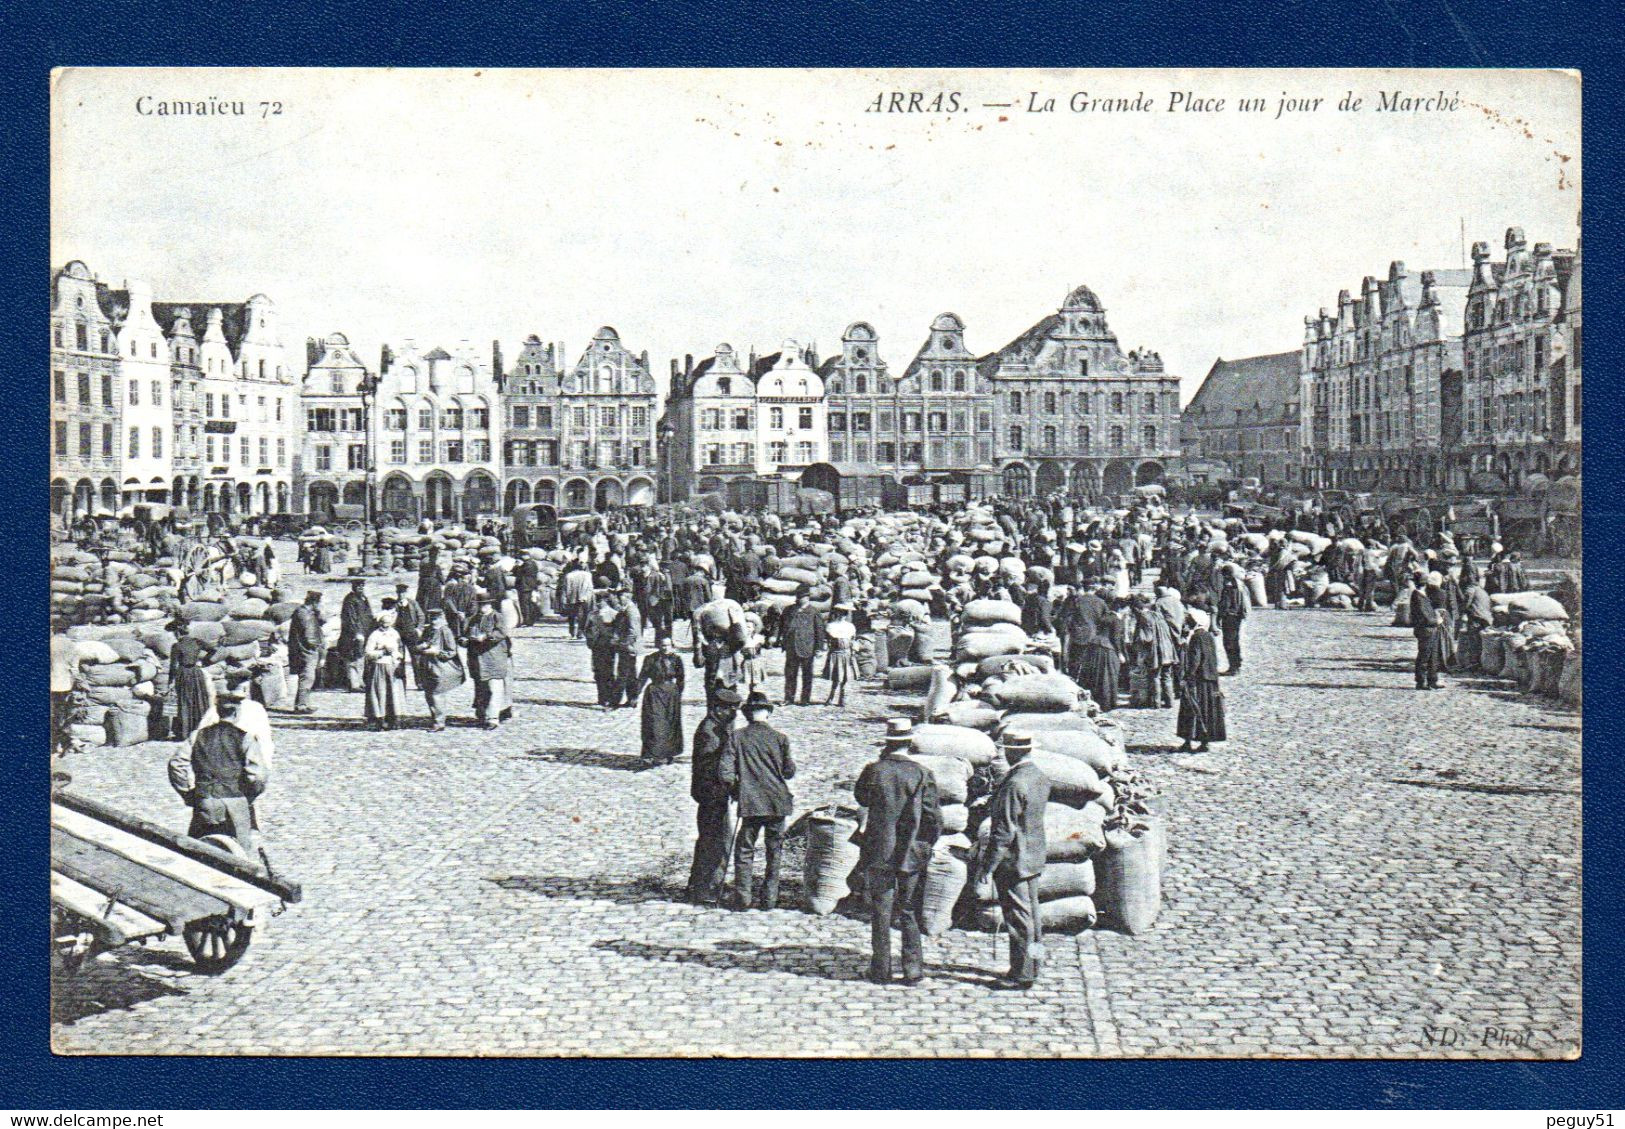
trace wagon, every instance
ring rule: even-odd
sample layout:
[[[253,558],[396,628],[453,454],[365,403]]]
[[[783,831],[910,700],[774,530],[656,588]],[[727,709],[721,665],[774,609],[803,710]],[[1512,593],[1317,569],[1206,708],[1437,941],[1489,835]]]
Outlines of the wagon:
[[[75,972],[87,958],[125,944],[180,935],[198,971],[214,975],[232,968],[246,953],[256,928],[302,897],[300,885],[272,873],[266,859],[250,860],[235,840],[220,835],[194,840],[69,792],[57,792],[51,799],[51,889],[54,951],[64,971]]]

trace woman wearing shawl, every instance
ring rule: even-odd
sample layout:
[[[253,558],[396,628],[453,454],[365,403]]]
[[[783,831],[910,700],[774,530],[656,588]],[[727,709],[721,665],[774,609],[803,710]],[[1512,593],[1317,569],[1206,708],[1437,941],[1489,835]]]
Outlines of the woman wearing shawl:
[[[683,750],[684,742],[681,713],[681,703],[685,682],[684,663],[668,633],[659,638],[656,650],[644,659],[633,693],[634,698],[641,696],[641,755],[645,761],[654,764],[672,764]]]
[[[171,631],[178,637],[170,653],[170,681],[174,689],[176,704],[174,735],[177,740],[189,741],[198,728],[201,720],[213,703],[212,687],[204,669],[213,659],[213,650],[199,640],[188,635],[186,621],[177,621],[171,624]]]
[[[1181,660],[1182,694],[1175,733],[1184,740],[1183,750],[1203,752],[1209,749],[1209,741],[1227,741],[1223,692],[1220,687],[1217,645],[1209,629],[1210,621],[1207,613],[1198,609],[1189,609],[1186,614],[1192,628],[1184,643]]]
[[[397,686],[396,671],[403,659],[403,643],[395,626],[396,614],[393,609],[385,609],[378,614],[364,644],[365,718],[373,730],[392,730],[398,722]]]
[[[1079,615],[1085,617],[1088,624],[1082,637],[1081,654],[1078,659],[1077,681],[1086,689],[1103,712],[1116,709],[1124,638],[1122,623],[1116,612],[1110,607],[1111,589],[1103,588],[1079,601]]]

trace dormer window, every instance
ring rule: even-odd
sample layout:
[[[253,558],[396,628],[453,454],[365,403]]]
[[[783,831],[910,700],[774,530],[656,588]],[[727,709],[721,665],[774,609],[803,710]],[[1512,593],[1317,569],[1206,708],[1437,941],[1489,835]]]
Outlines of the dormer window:
[[[731,378],[725,377],[720,377],[717,381],[718,394],[725,396],[731,395]]]

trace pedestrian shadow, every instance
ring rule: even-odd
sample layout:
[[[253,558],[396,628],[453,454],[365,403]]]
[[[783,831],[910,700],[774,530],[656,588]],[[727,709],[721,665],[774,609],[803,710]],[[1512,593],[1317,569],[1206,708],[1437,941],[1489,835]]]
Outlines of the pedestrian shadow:
[[[1529,796],[1546,795],[1581,795],[1580,789],[1575,789],[1534,785],[1485,783],[1466,781],[1411,779],[1401,778],[1388,778],[1388,783],[1443,790],[1498,795]]]
[[[1264,682],[1257,685],[1287,688],[1302,688],[1324,690],[1390,691],[1404,688],[1396,685],[1368,685],[1322,682]]]
[[[695,965],[719,971],[741,971],[766,974],[781,973],[834,981],[856,981],[865,979],[869,957],[866,952],[844,946],[801,944],[763,946],[747,941],[724,941],[709,949],[617,939],[595,941],[593,948],[623,956],[661,963]]]
[[[485,880],[502,889],[526,893],[550,899],[573,900],[604,900],[620,905],[633,905],[654,902],[682,902],[681,890],[660,876],[648,875],[631,878],[612,878],[601,876],[566,876],[509,875],[490,877]]]
[[[560,682],[586,684],[593,684],[593,679],[589,677],[585,678],[564,676],[518,676],[513,680],[528,682],[543,682],[547,683]]]
[[[1126,752],[1132,754],[1159,756],[1176,755],[1184,752],[1182,744],[1152,745],[1141,745],[1131,744],[1126,746]]]
[[[534,749],[528,750],[515,759],[561,764],[579,767],[598,768],[637,773],[664,766],[647,762],[631,754],[619,754],[597,749],[574,747],[556,747],[548,749]]]
[[[548,707],[561,707],[595,711],[601,709],[596,702],[588,701],[576,701],[551,698],[516,698],[518,703]]]

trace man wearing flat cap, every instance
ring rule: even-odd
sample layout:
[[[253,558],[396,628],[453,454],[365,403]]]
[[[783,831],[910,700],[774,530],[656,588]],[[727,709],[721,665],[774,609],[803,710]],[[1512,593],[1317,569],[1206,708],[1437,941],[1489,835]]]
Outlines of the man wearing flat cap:
[[[779,882],[780,849],[786,821],[792,810],[792,796],[787,782],[796,774],[787,737],[767,724],[773,705],[764,694],[752,691],[744,704],[745,727],[733,733],[722,756],[718,776],[738,801],[739,826],[734,849],[735,883],[734,909],[744,910],[751,908],[775,909]],[[765,839],[766,859],[764,879],[759,900],[754,897],[754,855],[757,838]]]
[[[371,606],[365,594],[365,581],[355,577],[351,582],[351,589],[341,602],[340,621],[339,654],[344,663],[347,688],[355,692],[362,688],[365,644],[375,625]]]
[[[697,803],[696,820],[697,837],[685,897],[696,904],[715,905],[721,901],[734,834],[733,804],[728,785],[720,776],[721,761],[734,729],[735,721],[742,698],[732,689],[723,687],[711,696],[707,713],[693,735],[691,773],[691,798]]]
[[[891,925],[895,916],[901,932],[902,982],[912,985],[923,979],[923,879],[942,823],[935,777],[908,754],[913,739],[908,719],[891,719],[878,759],[863,769],[854,788],[855,799],[866,811],[858,870],[871,912],[872,952],[868,977],[876,983],[889,983],[892,978]]]
[[[168,763],[168,774],[172,787],[194,812],[187,834],[197,839],[212,834],[229,834],[253,857],[258,857],[258,840],[254,826],[253,801],[264,791],[271,771],[255,737],[239,728],[239,712],[245,696],[237,689],[225,689],[217,695],[218,722],[200,728],[190,744],[181,744]]]

